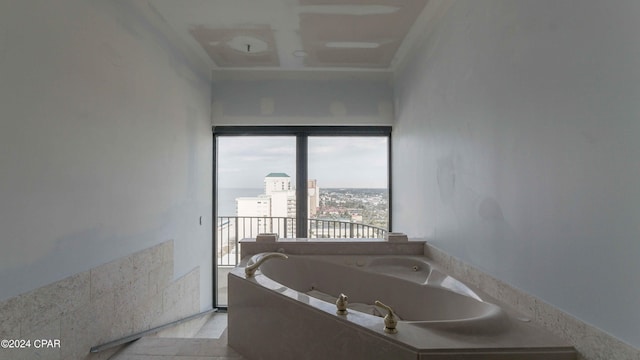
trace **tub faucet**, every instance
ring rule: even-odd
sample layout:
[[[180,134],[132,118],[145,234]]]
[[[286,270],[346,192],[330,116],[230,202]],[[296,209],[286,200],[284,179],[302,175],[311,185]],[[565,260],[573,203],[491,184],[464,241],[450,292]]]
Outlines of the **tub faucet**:
[[[288,256],[284,254],[276,252],[269,252],[271,253],[266,253],[262,255],[259,259],[252,264],[249,265],[245,267],[245,273],[247,277],[249,277],[253,276],[256,270],[267,260],[273,258],[288,259]]]
[[[339,315],[346,315],[348,311],[347,310],[348,298],[345,294],[341,293],[336,301],[336,305],[337,309],[336,313]]]
[[[388,306],[377,300],[376,299],[375,304],[376,305],[383,308],[388,311],[388,313],[384,318],[384,322],[385,326],[384,330],[386,333],[393,334],[397,333],[398,331],[396,328],[397,324],[397,320],[391,307]]]

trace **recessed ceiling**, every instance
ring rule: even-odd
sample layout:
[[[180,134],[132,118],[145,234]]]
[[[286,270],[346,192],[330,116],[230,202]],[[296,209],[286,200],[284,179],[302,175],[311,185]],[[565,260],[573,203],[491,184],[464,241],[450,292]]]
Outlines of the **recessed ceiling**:
[[[400,47],[429,0],[178,0],[147,0],[150,7],[155,10],[180,38],[206,57],[215,69],[236,69],[311,70],[344,69],[389,70]]]

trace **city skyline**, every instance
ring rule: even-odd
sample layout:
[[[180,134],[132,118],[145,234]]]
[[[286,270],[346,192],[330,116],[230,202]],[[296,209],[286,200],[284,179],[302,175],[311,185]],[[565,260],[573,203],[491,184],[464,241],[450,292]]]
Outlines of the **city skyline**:
[[[329,189],[322,191],[315,179],[309,179],[306,184],[307,192],[306,210],[305,214],[310,219],[318,219],[322,221],[334,221],[354,223],[380,227],[386,229],[388,222],[388,193],[386,189],[358,189],[352,188],[335,190]],[[252,217],[256,221],[243,222],[243,232],[257,233],[259,229],[273,226],[273,221],[283,221],[282,230],[289,235],[296,232],[296,223],[292,221],[285,221],[281,219],[293,219],[299,216],[297,207],[299,199],[291,182],[290,176],[285,173],[271,173],[264,177],[264,188],[259,195],[235,197],[235,215],[243,218]],[[315,224],[316,235],[326,235],[324,225]]]

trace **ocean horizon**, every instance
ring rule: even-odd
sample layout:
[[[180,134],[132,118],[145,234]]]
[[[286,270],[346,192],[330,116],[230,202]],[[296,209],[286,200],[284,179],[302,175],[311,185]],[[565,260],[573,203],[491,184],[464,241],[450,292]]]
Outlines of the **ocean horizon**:
[[[264,192],[264,188],[218,188],[218,196],[217,203],[218,209],[217,216],[236,216],[236,206],[235,199],[239,197],[251,197],[260,195]]]

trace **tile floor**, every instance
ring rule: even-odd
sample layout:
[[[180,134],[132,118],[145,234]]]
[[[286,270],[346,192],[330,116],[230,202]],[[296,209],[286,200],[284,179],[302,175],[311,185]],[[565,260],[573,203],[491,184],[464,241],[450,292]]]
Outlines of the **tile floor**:
[[[227,313],[219,313],[212,316],[203,326],[195,336],[190,338],[148,337],[144,337],[134,342],[112,357],[110,360],[226,360],[243,360],[245,359],[227,345]]]

